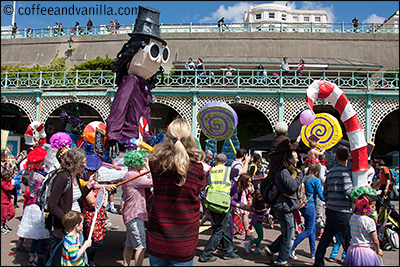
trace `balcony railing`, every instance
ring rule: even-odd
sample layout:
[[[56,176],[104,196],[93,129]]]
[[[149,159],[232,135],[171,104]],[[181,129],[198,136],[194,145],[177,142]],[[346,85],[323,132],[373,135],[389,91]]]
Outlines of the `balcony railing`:
[[[269,23],[227,23],[226,26],[219,27],[214,23],[191,23],[169,24],[161,24],[160,29],[161,33],[195,33],[226,32],[308,32],[312,33],[316,32],[321,33],[368,33],[372,34],[377,33],[399,33],[398,24],[362,23],[355,29],[351,23],[320,23],[312,22],[308,23],[300,22],[271,22]],[[121,25],[119,29],[114,29],[110,28],[106,25],[94,26],[89,29],[85,26],[75,27],[64,27],[63,30],[50,28],[36,28],[28,32],[28,29],[19,29],[14,33],[10,30],[1,30],[1,39],[20,38],[59,37],[57,36],[101,35],[124,34],[133,33],[134,24],[130,25]]]
[[[258,70],[240,69],[233,71],[233,75],[227,76],[225,70],[206,70],[207,74],[202,76],[200,72],[195,71],[179,70],[173,69],[164,71],[163,75],[158,74],[155,86],[159,88],[177,87],[178,88],[217,88],[245,89],[250,88],[254,89],[281,88],[308,88],[314,80],[326,80],[335,83],[342,89],[373,90],[387,89],[388,90],[399,90],[399,72],[363,71],[331,71],[327,70],[317,71],[304,71],[305,76],[297,76],[296,72],[292,72],[290,76],[282,76],[281,70],[274,70],[264,71],[265,75],[260,76]],[[52,88],[117,88],[115,83],[116,77],[115,73],[108,70],[90,70],[78,71],[31,72],[5,72],[1,73],[1,89],[16,88],[37,88],[41,89]]]

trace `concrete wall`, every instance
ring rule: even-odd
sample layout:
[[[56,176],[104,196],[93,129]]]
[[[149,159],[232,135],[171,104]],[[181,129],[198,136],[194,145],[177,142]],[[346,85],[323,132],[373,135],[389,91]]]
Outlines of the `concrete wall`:
[[[399,66],[399,34],[316,33],[267,33],[263,32],[237,33],[221,32],[223,33],[165,33],[160,36],[167,41],[171,54],[171,58],[164,68],[170,69],[174,61],[186,61],[190,56],[194,59],[201,57],[223,56],[258,57],[278,57],[331,58],[352,60],[383,65],[383,70]],[[59,56],[64,56],[64,52],[68,49],[68,37],[50,37],[46,38],[36,38],[1,40],[1,65],[22,63],[28,66],[49,64],[59,51]],[[67,62],[67,69],[74,65],[99,56],[103,57],[107,54],[113,59],[125,42],[129,40],[129,35],[106,35],[104,36],[73,36],[72,48],[76,49],[71,57]]]

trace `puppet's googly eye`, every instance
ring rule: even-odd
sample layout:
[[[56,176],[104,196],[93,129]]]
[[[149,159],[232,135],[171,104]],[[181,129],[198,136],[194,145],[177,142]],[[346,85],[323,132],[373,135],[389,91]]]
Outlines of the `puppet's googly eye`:
[[[167,46],[163,47],[159,47],[161,46],[157,43],[153,42],[143,48],[143,52],[144,51],[148,53],[150,58],[153,61],[157,61],[162,55],[162,59],[163,63],[166,63],[168,61],[169,57],[170,54],[169,49]]]

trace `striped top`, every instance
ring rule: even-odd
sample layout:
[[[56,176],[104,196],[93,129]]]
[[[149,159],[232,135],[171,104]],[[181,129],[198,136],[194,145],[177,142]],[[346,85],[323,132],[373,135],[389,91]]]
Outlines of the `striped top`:
[[[84,264],[83,257],[77,258],[80,247],[78,238],[75,236],[71,236],[67,235],[64,240],[61,257],[61,266],[84,266]]]
[[[376,231],[376,227],[375,223],[373,219],[365,215],[359,215],[353,214],[350,219],[351,244],[353,246],[370,246],[371,242],[371,240],[369,234],[372,232]]]
[[[255,225],[256,223],[260,223],[262,224],[264,217],[268,215],[268,209],[264,207],[262,210],[254,210],[254,209],[252,206],[253,214],[252,221],[250,223],[251,226]]]
[[[331,168],[329,172],[328,172],[324,186],[323,195],[327,202],[327,208],[335,211],[342,212],[350,213],[352,208],[351,204],[351,200],[349,196],[353,189],[351,177],[352,177],[352,173],[350,168],[341,164],[339,164]]]
[[[192,260],[195,254],[198,242],[200,210],[200,198],[199,200],[200,189],[203,189],[206,183],[206,177],[201,163],[190,162],[189,165],[186,182],[183,186],[176,186],[179,181],[179,175],[174,171],[161,172],[157,161],[149,161],[153,182],[154,193],[153,198],[153,205],[148,220],[148,227],[146,237],[147,250],[150,255],[167,260],[172,260],[184,262]]]

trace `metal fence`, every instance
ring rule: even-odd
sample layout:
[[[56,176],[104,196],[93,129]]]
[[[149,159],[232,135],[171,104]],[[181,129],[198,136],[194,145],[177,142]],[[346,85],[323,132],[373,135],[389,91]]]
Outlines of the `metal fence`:
[[[270,23],[226,23],[226,26],[219,27],[214,23],[191,23],[169,24],[161,24],[160,29],[161,33],[192,33],[227,32],[299,32],[322,33],[367,33],[371,34],[378,33],[399,33],[398,24],[364,23],[360,23],[356,29],[352,23],[314,23],[290,22]],[[86,26],[70,27],[65,27],[61,29],[55,29],[50,27],[46,28],[24,29],[19,29],[14,33],[10,30],[1,30],[1,39],[20,38],[32,38],[49,37],[68,36],[91,35],[101,35],[124,34],[133,33],[134,24],[130,25],[121,25],[118,29],[112,28],[106,25],[92,26],[89,30]]]
[[[206,71],[207,74],[202,75],[200,71],[193,71],[170,69],[172,70],[165,70],[163,74],[158,74],[155,86],[162,88],[170,87],[183,88],[232,88],[236,89],[257,88],[308,88],[314,80],[326,80],[334,83],[343,89],[372,90],[379,90],[383,89],[392,90],[399,90],[399,73],[394,71],[389,72],[375,71],[335,71],[323,70],[319,71],[315,70],[305,71],[305,76],[298,76],[295,71],[288,76],[283,76],[281,70],[269,70],[260,75],[258,70],[250,69],[238,69],[233,72],[233,75],[226,75],[225,70],[218,69],[210,69]],[[116,77],[115,73],[108,70],[78,70],[72,71],[32,72],[1,72],[1,89],[16,88],[117,88],[115,83]]]

